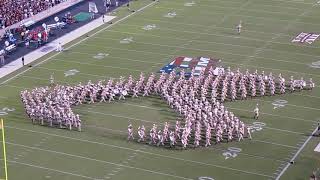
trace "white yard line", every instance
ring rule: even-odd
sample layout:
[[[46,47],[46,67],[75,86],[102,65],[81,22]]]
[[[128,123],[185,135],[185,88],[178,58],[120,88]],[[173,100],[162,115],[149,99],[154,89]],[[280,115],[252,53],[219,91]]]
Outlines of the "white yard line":
[[[64,62],[76,63],[77,64],[86,65],[98,67],[110,68],[114,69],[118,69],[132,71],[141,72],[145,70],[140,70],[131,68],[117,67],[118,66],[103,65],[99,64],[99,65],[91,63],[87,63],[76,61],[69,60],[59,59],[55,58],[54,60],[58,60]],[[153,66],[149,66],[152,67],[158,67],[158,65],[151,65]]]
[[[265,143],[266,144],[270,144],[274,145],[288,148],[296,149],[298,148],[293,146],[281,144],[267,141],[253,139],[253,140],[250,141],[256,142]]]
[[[77,42],[71,45],[67,48],[65,49],[69,49],[85,41],[91,37],[96,35],[101,32],[125,20],[133,15],[137,14],[138,12],[142,11],[147,8],[157,3],[157,1],[154,1],[150,3],[134,12],[118,20],[112,24],[106,27],[101,29],[94,33],[90,36],[80,40]],[[34,68],[29,68],[7,79],[0,84],[2,84],[6,83],[22,74]],[[54,57],[60,54],[61,53],[57,53],[49,57],[42,61],[41,61],[34,65],[34,67],[38,66],[49,60]]]
[[[262,114],[268,115],[271,116],[283,118],[296,120],[308,122],[315,123],[317,123],[317,121],[313,120],[308,120],[300,118],[293,117],[287,116],[283,116],[270,113],[259,112]],[[233,109],[243,111],[252,112],[252,110],[242,109],[238,108],[228,107],[228,109]]]
[[[165,23],[172,24],[176,24],[188,26],[193,26],[204,27],[204,28],[209,26],[205,25],[190,23],[186,23],[170,21],[162,20],[158,19],[140,18],[139,19],[148,21],[152,21]],[[270,36],[271,35],[275,35],[279,34],[279,33],[269,32],[262,31],[258,31],[250,30],[247,29],[242,32],[250,32],[258,34],[265,34]],[[219,26],[217,26],[212,29],[223,29],[235,31],[235,28],[225,27]],[[247,37],[243,37],[246,38],[259,41],[263,41],[264,40],[258,39]],[[284,36],[291,38],[293,37],[289,35],[284,33],[280,33]],[[244,24],[249,25],[256,25],[258,24],[250,23],[247,22]],[[224,36],[221,34],[217,34],[217,36]],[[232,36],[225,36],[228,37],[234,37]],[[282,44],[281,42],[275,42],[278,43]],[[287,44],[288,43],[283,43],[283,44]],[[316,48],[318,47],[314,47],[312,48]],[[239,9],[238,7],[237,9]],[[241,38],[240,36],[239,38]],[[292,45],[294,45],[293,43]],[[264,25],[265,27],[265,24]]]
[[[66,70],[57,69],[42,67],[40,66],[35,68],[39,69],[43,69],[51,71],[64,72],[66,72]],[[82,73],[81,71],[76,74],[80,74],[88,76],[98,77],[102,78],[106,78],[107,76],[93,74],[87,73]],[[49,71],[48,73],[50,73]]]
[[[249,12],[260,12],[272,14],[277,15],[275,14],[282,15],[287,15],[294,16],[297,14],[290,13],[286,13],[282,11],[274,11],[258,10],[254,10],[249,8],[245,10]],[[201,13],[201,15],[210,15],[217,14],[214,10],[210,11],[206,10],[202,10]],[[232,9],[239,9],[235,7],[217,6],[215,5],[215,7],[221,8]],[[176,8],[173,10],[178,11],[182,11],[187,9],[189,7],[185,7],[183,8]],[[162,7],[158,6],[155,8],[160,9],[165,9],[172,10],[172,8],[170,7]],[[301,8],[283,7],[284,8],[296,10],[301,10]],[[274,7],[278,7],[280,6],[266,5],[260,5],[263,6]]]
[[[279,50],[267,48],[264,48],[264,50],[268,50],[278,52],[285,53],[291,55],[295,55],[293,54],[304,56],[315,58],[319,58],[320,56],[320,55],[313,55],[305,53],[289,52],[291,51]],[[177,30],[169,28],[163,28],[163,27],[159,29],[161,30],[165,30],[177,32],[182,32],[198,34],[202,35],[212,35],[211,33],[207,33],[192,31],[187,31]],[[189,48],[183,48],[186,49],[195,50],[204,51],[213,52],[217,52],[219,51],[215,51],[207,49]],[[275,36],[268,41],[263,41],[266,43],[274,43],[274,40],[278,38],[278,37],[282,35],[278,33],[278,36]],[[140,27],[142,26],[136,25],[123,24],[122,26],[129,26]],[[241,38],[238,36],[234,36],[234,38]],[[165,45],[154,44],[154,45],[165,46]],[[225,43],[215,43],[217,44],[223,44]],[[231,45],[233,44],[224,44],[226,45]],[[235,46],[241,46],[239,45],[233,45]],[[166,47],[170,47],[172,46],[168,46]],[[212,42],[214,43],[216,42]],[[99,47],[101,47],[100,45]],[[173,47],[175,47],[174,45]],[[244,45],[243,47],[245,47]]]
[[[282,35],[283,34],[279,33],[270,40],[266,42],[263,46],[259,47],[257,47],[253,55],[248,57],[242,64],[240,67],[245,66],[247,66],[247,62],[248,64],[253,58],[258,57],[258,55],[262,52],[266,50],[269,50],[268,47],[271,44],[277,39],[281,37]],[[313,6],[306,10],[304,12],[297,16],[298,17],[294,20],[286,21],[288,22],[286,28],[285,26],[284,31],[288,31],[291,27],[294,24],[298,24],[299,22],[298,23],[299,18],[312,10],[315,4],[313,4]],[[307,55],[303,53],[291,53],[294,54],[313,57],[316,58],[320,57],[319,56],[309,55]],[[287,53],[290,54],[290,52]],[[280,21],[279,18],[278,20]],[[275,49],[274,51],[276,51]]]
[[[112,114],[95,111],[87,110],[82,110],[80,111],[89,112],[91,113],[103,115],[116,117],[125,119],[139,121],[148,123],[157,124],[160,122],[154,121],[150,121],[137,118],[125,116]],[[293,146],[282,144],[267,141],[257,140],[251,140],[254,141],[269,144],[285,147],[296,148]],[[304,134],[302,133],[295,132],[293,131],[285,130],[274,128],[267,128],[265,129],[270,129],[282,132],[288,132],[296,134]],[[170,122],[175,122],[174,120],[172,121],[167,121]],[[117,130],[111,130],[114,131],[119,131]],[[148,127],[147,125],[146,127]]]
[[[258,69],[264,69],[275,70],[284,72],[288,72],[296,74],[303,74],[315,77],[320,77],[320,75],[316,74],[307,73],[281,69],[271,68],[264,67],[262,66],[247,65],[245,66],[252,67]],[[105,46],[103,47],[109,50],[111,49],[119,50],[136,52],[140,53],[149,54],[155,54],[165,56],[170,56],[170,54],[166,54],[153,52],[145,51],[130,49],[122,48],[118,48],[111,46]],[[222,52],[210,50],[203,50],[205,51],[216,52],[224,54],[237,55],[237,56],[250,57],[256,57],[253,55],[247,55],[237,54],[226,52]],[[235,63],[237,62],[232,62],[225,60],[223,60],[223,63],[226,64],[233,64],[242,66],[246,64]],[[97,46],[92,44],[87,44],[83,43],[82,45],[92,47],[100,47],[101,49],[101,46]],[[189,48],[183,48],[186,49],[193,50],[204,51],[200,49]],[[171,56],[177,56],[172,54]]]
[[[65,174],[78,177],[78,178],[82,178],[87,179],[97,180],[97,178],[93,178],[93,177],[86,176],[79,174],[75,174],[73,173],[60,170],[49,168],[41,166],[28,163],[18,162],[20,161],[7,160],[7,162],[13,164],[17,164],[31,167],[35,168],[42,169],[49,171],[57,172],[63,174]],[[6,144],[9,144],[7,141]],[[3,160],[1,157],[0,160]]]
[[[286,105],[300,108],[314,110],[319,111],[320,109],[320,108],[309,107],[307,106],[302,106],[288,103]],[[258,101],[267,102],[271,104],[273,101],[269,101],[260,99],[256,99],[256,101]]]
[[[58,137],[66,139],[76,140],[77,141],[100,145],[114,148],[123,149],[131,151],[134,151],[138,153],[142,153],[156,156],[161,157],[172,159],[182,161],[189,163],[193,163],[206,166],[210,166],[219,168],[224,169],[231,170],[248,174],[266,177],[273,178],[275,177],[269,175],[258,173],[246,171],[228,167],[218,165],[207,163],[191,160],[164,155],[148,152],[137,149],[133,149],[119,146],[115,145],[108,144],[100,142],[93,141],[82,139],[74,138],[60,135],[52,133],[48,133],[39,131],[35,131],[27,129],[15,127],[13,126],[5,126],[8,128],[24,131],[29,132],[40,134],[44,134],[46,135]]]
[[[302,121],[313,122],[318,122],[313,120],[308,120],[300,118],[291,117],[287,116],[282,116],[269,113],[263,113],[263,112],[260,114],[265,114],[267,115],[280,117],[285,118],[293,119]],[[302,108],[309,109],[318,111],[320,109],[311,107],[295,105],[293,104],[288,104],[286,105]],[[28,78],[42,80],[46,81],[48,79],[43,78],[39,78],[28,76],[23,76],[21,77],[26,77]],[[241,109],[237,108],[228,107],[228,108],[233,109],[244,111],[251,112],[250,110]],[[28,89],[26,88],[21,86],[7,85],[5,86],[12,87],[17,87],[23,89]],[[74,83],[69,83],[65,81],[56,81],[59,82],[67,84],[72,84]],[[272,103],[272,101],[269,101],[257,99],[257,101],[261,101],[268,102]],[[99,75],[95,75],[82,73],[82,74],[87,75],[98,76],[99,78]],[[105,78],[107,77],[105,76],[100,76]],[[128,104],[127,102],[127,105],[131,105],[133,104]],[[51,70],[55,70],[56,69],[49,69]],[[61,70],[56,70],[58,71],[60,71]],[[144,107],[142,106],[140,106],[140,107]],[[113,77],[108,77],[111,78]],[[48,69],[47,67],[46,69]],[[81,74],[80,72],[79,74]],[[74,84],[76,84],[75,82]],[[139,108],[139,104],[138,106]]]
[[[180,38],[171,36],[167,36],[165,37],[157,35],[151,34],[147,34],[130,32],[126,31],[108,30],[108,32],[114,32],[128,34],[141,36],[148,37],[169,38],[168,39],[184,40],[182,41],[192,40],[196,42],[207,43],[214,44],[217,42],[211,41],[197,40],[190,37],[191,39]],[[236,39],[240,39],[256,41],[265,42],[264,40],[258,39],[242,36],[227,35],[221,34],[211,34],[211,35],[220,37],[224,37]],[[315,49],[320,49],[320,47],[314,46],[305,46],[300,44],[290,43],[276,42],[272,42],[274,43],[283,45],[287,45],[299,47]],[[237,46],[242,47],[254,47],[252,46],[246,46],[231,44],[226,44],[229,45]],[[99,36],[97,37],[93,37],[96,38],[103,38],[106,36]],[[229,29],[234,31],[234,28],[226,28],[224,29]],[[295,62],[296,63],[305,65],[305,63]],[[284,61],[287,62],[292,62],[290,61]],[[248,32],[247,30],[246,32]]]
[[[155,174],[161,175],[169,177],[181,179],[192,180],[192,179],[184,177],[171,174],[163,173],[164,172],[155,171],[147,169],[130,166],[122,164],[114,163],[113,162],[96,159],[84,156],[76,155],[68,153],[57,151],[35,147],[28,146],[20,144],[8,142],[5,143],[7,144],[17,146],[18,146],[35,150],[38,150],[53,153],[61,155],[73,157],[77,158],[82,159],[93,161],[106,164],[112,165],[120,167],[128,168],[142,171],[150,173]]]
[[[312,134],[313,134],[317,131],[317,127],[312,133],[306,140],[294,155],[291,159],[290,162],[293,161],[294,161],[304,148],[311,139],[312,138]],[[287,163],[287,164],[282,170],[278,176],[277,175],[276,180],[279,180],[283,174],[284,174],[291,164],[292,163]]]
[[[218,51],[213,51],[210,49],[205,49],[191,48],[187,47],[177,46],[162,44],[151,43],[147,42],[139,41],[134,41],[134,43],[148,45],[152,45],[166,47],[180,48],[182,49],[197,50],[213,52],[217,52]],[[320,57],[320,55],[312,55],[304,53],[298,53],[282,50],[271,49],[265,48],[265,50],[269,50],[273,51],[278,52],[289,54],[294,54],[306,56],[316,57]],[[213,44],[229,46],[241,47],[254,49],[257,47],[241,45],[227,43],[215,42],[213,42],[213,41],[209,43]],[[96,37],[97,41],[96,44],[99,44],[99,40],[98,39],[112,40],[119,41],[119,39],[111,38],[107,37],[103,37],[99,36],[100,37]],[[196,41],[197,38],[193,39],[190,39],[190,41]]]
[[[293,131],[287,130],[277,128],[267,127],[269,126],[265,126],[262,128],[269,129],[279,131],[287,133],[289,133],[301,135],[305,134],[305,133]]]

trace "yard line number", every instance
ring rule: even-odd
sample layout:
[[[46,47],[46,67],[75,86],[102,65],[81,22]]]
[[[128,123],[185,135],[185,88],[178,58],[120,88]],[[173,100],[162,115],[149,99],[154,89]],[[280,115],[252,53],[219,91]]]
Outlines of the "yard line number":
[[[12,112],[16,110],[13,108],[12,108],[5,107],[1,109],[0,112],[0,116],[4,116],[9,114],[9,112]]]
[[[150,24],[152,25],[146,25],[141,29],[143,29],[147,31],[153,30],[158,27],[154,24]]]
[[[109,54],[103,53],[98,53],[97,55],[93,56],[94,59],[98,59],[99,60],[104,58],[108,56],[109,56]]]
[[[248,126],[250,129],[250,131],[251,133],[263,130],[263,129],[266,125],[266,123],[262,122],[253,122],[252,125],[248,125]]]
[[[320,69],[320,61],[315,61],[317,62],[312,62],[311,64],[307,64],[310,66],[308,67]]]
[[[225,152],[224,151],[222,155],[226,158],[224,159],[226,160],[230,158],[234,158],[238,156],[238,152],[239,154],[242,150],[241,148],[233,147],[229,147]]]
[[[199,177],[198,180],[214,180],[214,179],[210,177],[202,176],[203,177]]]
[[[273,102],[272,101],[272,105],[275,107],[272,109],[282,108],[286,106],[288,102],[289,101],[278,99]]]
[[[64,73],[65,75],[65,77],[72,76],[73,76],[80,72],[80,71],[76,69],[73,69],[69,70]]]

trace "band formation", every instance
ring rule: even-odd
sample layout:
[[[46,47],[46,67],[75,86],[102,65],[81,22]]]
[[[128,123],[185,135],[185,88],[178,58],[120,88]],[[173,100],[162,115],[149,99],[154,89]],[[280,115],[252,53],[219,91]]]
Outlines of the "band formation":
[[[95,83],[89,82],[84,85],[80,83],[74,86],[55,84],[53,75],[50,79],[50,86],[36,88],[29,91],[25,90],[21,92],[21,98],[27,114],[32,122],[55,127],[81,130],[82,123],[79,114],[75,114],[72,110],[73,106],[85,103],[91,104],[97,102],[106,102],[111,103],[112,101],[125,99],[129,97],[134,98],[141,96],[160,96],[172,108],[181,116],[176,122],[165,122],[163,126],[154,124],[150,127],[142,125],[138,128],[136,134],[131,123],[129,123],[128,130],[128,140],[134,140],[159,146],[185,148],[190,147],[209,146],[213,143],[227,142],[235,140],[240,141],[247,137],[251,139],[250,128],[224,106],[222,102],[240,100],[262,96],[270,96],[304,90],[312,89],[315,85],[311,79],[306,81],[302,78],[295,81],[292,76],[288,81],[280,74],[276,78],[272,73],[265,75],[263,71],[258,74],[257,70],[251,74],[248,70],[244,73],[239,70],[233,71],[229,68],[215,76],[211,67],[208,73],[201,72],[199,76],[195,76],[193,70],[190,77],[185,77],[184,71],[179,72],[179,77],[174,70],[169,74],[163,73],[158,77],[153,73],[147,76],[142,72],[136,81],[131,75],[126,79],[122,76],[116,81],[112,79]],[[259,105],[257,104],[254,110],[254,118],[259,119]],[[145,129],[150,129],[148,135]]]

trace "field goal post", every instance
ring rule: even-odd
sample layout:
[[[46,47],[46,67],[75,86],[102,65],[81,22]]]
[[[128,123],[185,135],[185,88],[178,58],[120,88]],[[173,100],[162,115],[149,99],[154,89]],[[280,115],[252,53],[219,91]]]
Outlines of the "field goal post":
[[[8,176],[7,163],[6,153],[6,149],[5,144],[6,146],[5,139],[5,135],[4,124],[3,119],[0,119],[0,127],[2,138],[2,147],[3,155],[4,167],[5,175],[4,179],[1,178],[3,177],[0,177],[1,180],[8,180]]]

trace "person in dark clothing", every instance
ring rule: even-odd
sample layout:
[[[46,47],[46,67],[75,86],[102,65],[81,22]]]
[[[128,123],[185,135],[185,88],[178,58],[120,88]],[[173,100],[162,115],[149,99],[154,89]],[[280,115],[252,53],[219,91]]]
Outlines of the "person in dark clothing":
[[[22,62],[22,66],[26,65],[25,64],[24,57],[23,55],[21,60]]]

